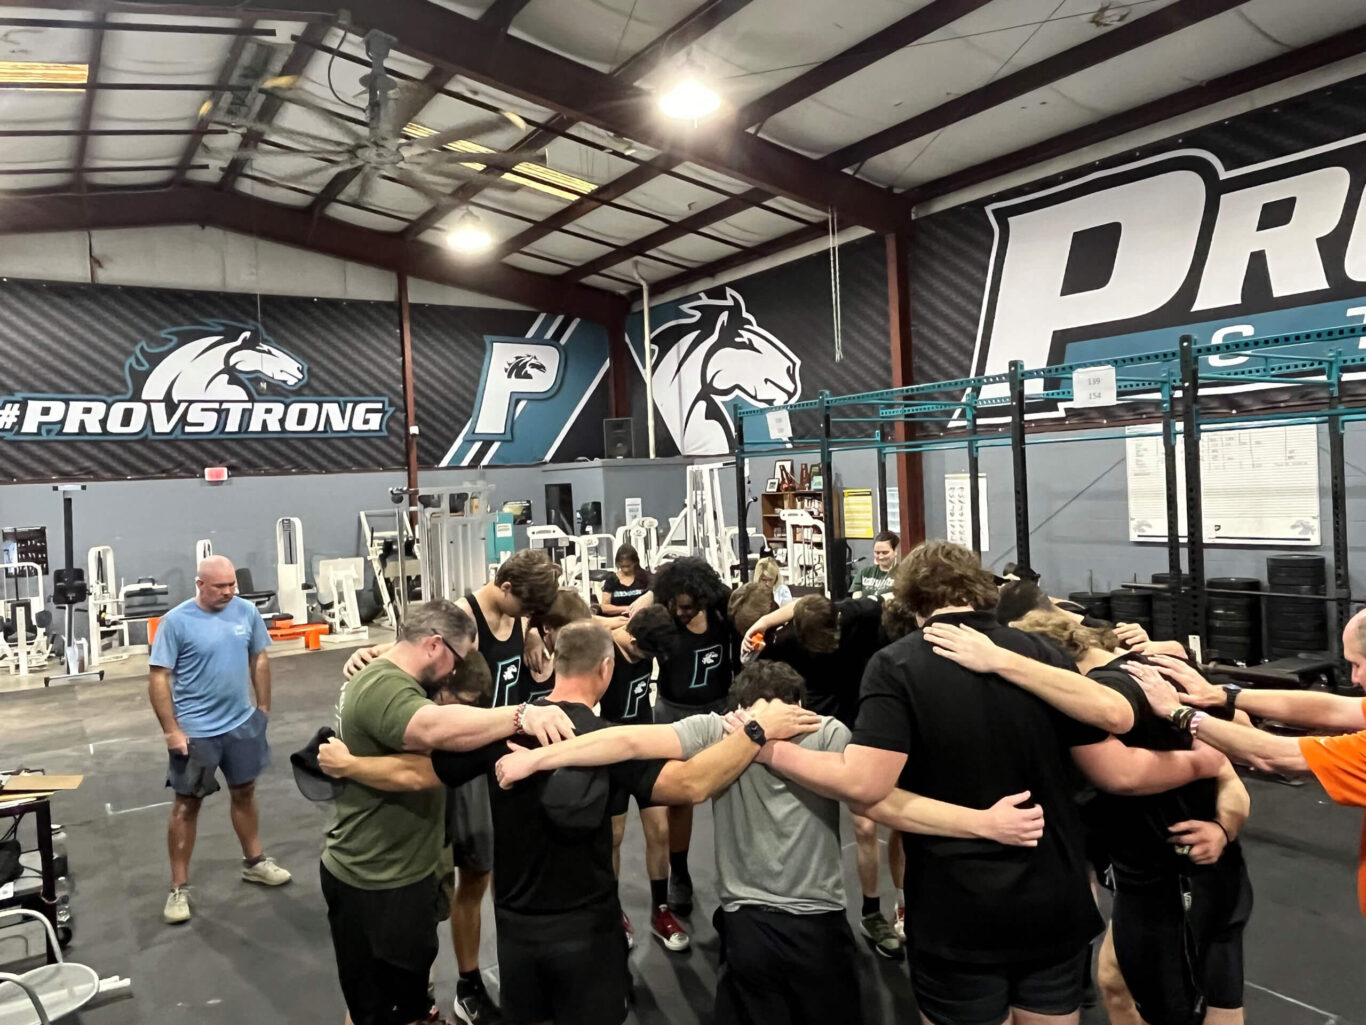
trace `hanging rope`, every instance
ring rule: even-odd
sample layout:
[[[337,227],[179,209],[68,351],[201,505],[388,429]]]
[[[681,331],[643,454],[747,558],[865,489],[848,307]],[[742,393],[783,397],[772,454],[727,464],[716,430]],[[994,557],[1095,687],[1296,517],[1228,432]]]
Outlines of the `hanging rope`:
[[[832,317],[834,345],[834,361],[839,364],[843,359],[842,332],[842,289],[840,275],[840,258],[838,240],[839,229],[837,212],[831,207],[828,214],[829,244],[831,275]]]

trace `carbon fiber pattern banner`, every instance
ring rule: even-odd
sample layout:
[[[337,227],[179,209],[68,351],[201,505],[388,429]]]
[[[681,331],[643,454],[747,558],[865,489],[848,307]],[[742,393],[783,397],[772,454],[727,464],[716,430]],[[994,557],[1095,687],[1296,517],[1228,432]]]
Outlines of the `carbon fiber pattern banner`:
[[[916,220],[910,255],[916,380],[926,382],[1003,371],[1009,358],[1031,367],[1175,348],[1181,333],[1203,342],[1292,333],[1363,322],[1366,310],[1366,249],[1366,75],[1060,175]],[[1283,397],[1307,398],[1304,389],[1275,389],[1212,397],[1231,409],[1263,408]],[[1068,412],[1072,420],[1113,415],[1104,409]],[[1306,355],[1327,356],[1325,347],[1305,345]],[[1242,365],[1243,357],[1231,356],[1217,366]]]
[[[842,358],[836,359],[832,307],[831,256],[826,251],[673,302],[652,306],[651,317],[658,455],[715,455],[729,452],[734,438],[727,407],[735,400],[761,407],[816,397],[822,390],[842,394],[891,387],[891,373],[884,245],[879,238],[868,238],[840,247],[839,299],[842,318]],[[631,375],[631,404],[637,439],[644,436],[645,381],[642,315],[635,313],[628,321],[628,341],[635,366]],[[810,438],[820,431],[817,413],[800,413],[791,417],[794,436]],[[874,434],[873,424],[834,423],[831,433],[843,437]],[[763,418],[746,418],[747,443],[767,438]]]
[[[0,385],[0,479],[17,482],[50,479],[106,479],[198,475],[205,465],[227,465],[234,473],[293,473],[400,467],[403,463],[403,424],[397,312],[394,304],[260,297],[251,295],[9,281],[0,285],[0,333],[4,372]]]

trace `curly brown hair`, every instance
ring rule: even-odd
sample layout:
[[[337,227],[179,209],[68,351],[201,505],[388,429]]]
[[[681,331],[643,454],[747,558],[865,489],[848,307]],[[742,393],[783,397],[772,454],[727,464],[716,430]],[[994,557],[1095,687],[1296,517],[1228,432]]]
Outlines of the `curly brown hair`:
[[[499,566],[493,581],[500,587],[505,583],[510,584],[511,595],[521,603],[521,615],[535,617],[543,615],[551,608],[560,590],[560,570],[542,551],[529,549],[515,553]]]
[[[955,606],[968,606],[978,610],[994,608],[998,594],[992,575],[982,569],[977,555],[964,546],[941,540],[926,540],[917,545],[900,563],[894,572],[892,593],[918,617],[927,617],[940,608]]]
[[[1015,628],[1040,635],[1051,641],[1074,661],[1082,659],[1090,649],[1098,648],[1113,652],[1118,646],[1118,638],[1111,628],[1087,627],[1065,613],[1055,610],[1035,610],[1009,624]]]

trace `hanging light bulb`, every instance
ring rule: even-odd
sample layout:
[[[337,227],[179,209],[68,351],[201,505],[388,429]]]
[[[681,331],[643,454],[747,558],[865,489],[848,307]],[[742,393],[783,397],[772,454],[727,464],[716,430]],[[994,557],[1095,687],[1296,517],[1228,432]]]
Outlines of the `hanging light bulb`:
[[[717,111],[721,105],[721,99],[717,92],[704,82],[698,68],[692,61],[688,59],[671,86],[658,97],[659,108],[663,114],[671,119],[696,122],[706,118]]]
[[[449,247],[458,252],[466,254],[476,254],[489,250],[493,244],[493,237],[480,219],[470,211],[466,210],[458,220],[448,235],[446,240]]]

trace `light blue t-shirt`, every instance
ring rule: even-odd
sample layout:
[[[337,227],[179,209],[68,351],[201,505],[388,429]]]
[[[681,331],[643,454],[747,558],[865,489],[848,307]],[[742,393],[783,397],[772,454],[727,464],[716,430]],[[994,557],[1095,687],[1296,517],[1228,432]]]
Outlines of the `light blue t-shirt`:
[[[149,659],[149,665],[171,669],[174,712],[182,730],[190,737],[210,737],[225,733],[246,722],[255,708],[250,696],[249,659],[272,643],[257,607],[237,596],[226,608],[218,612],[206,612],[192,599],[185,601],[161,618]]]

